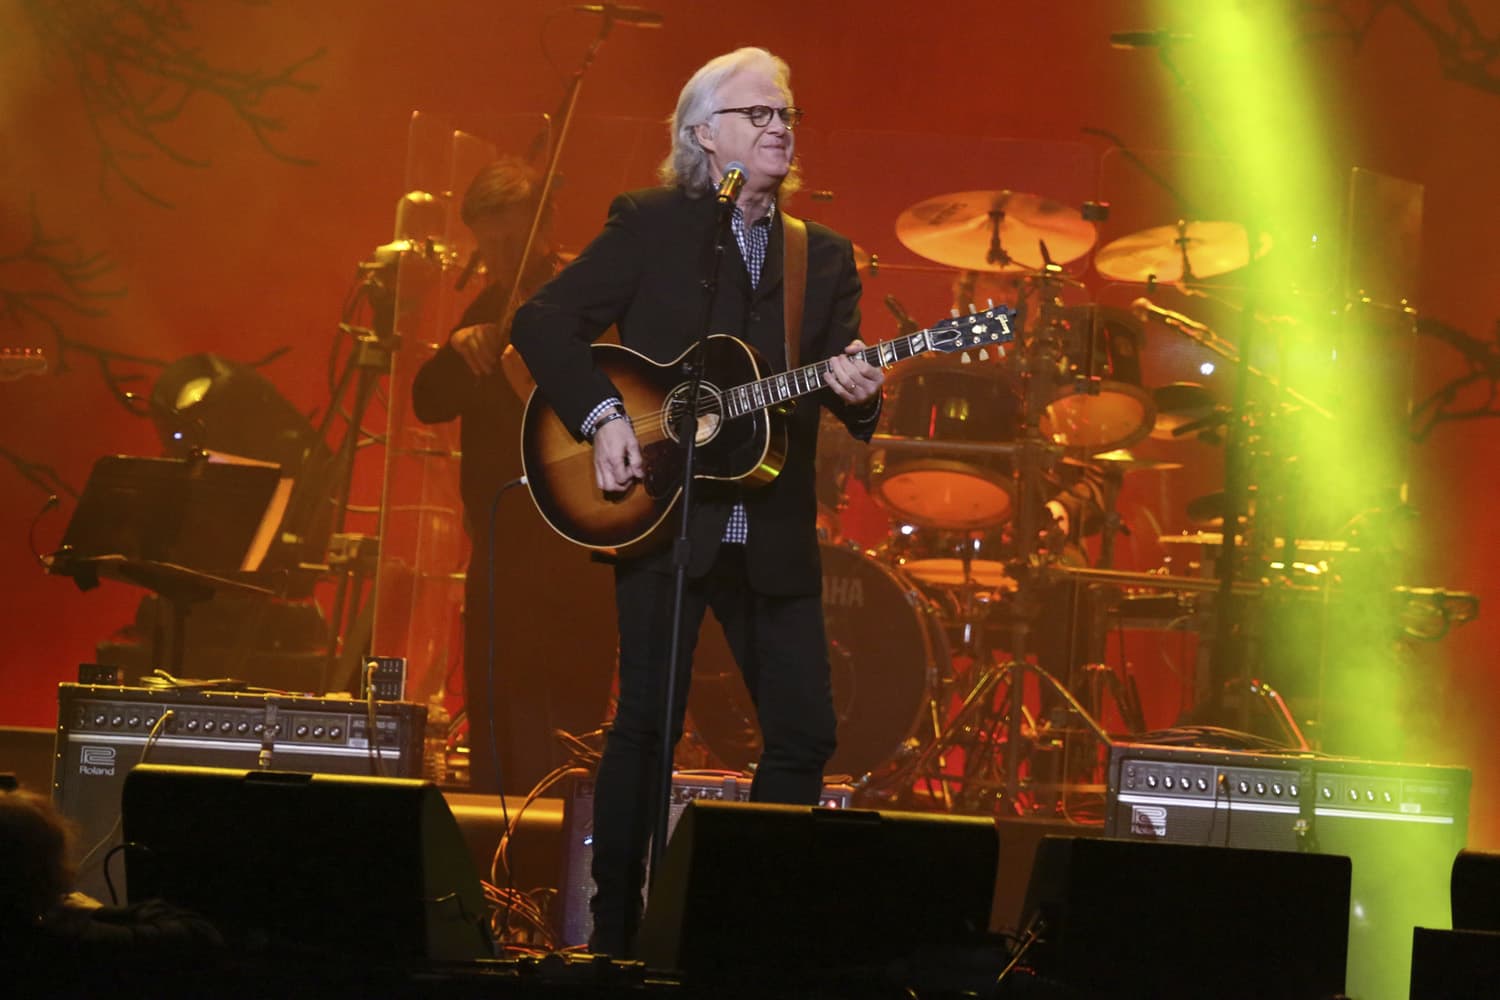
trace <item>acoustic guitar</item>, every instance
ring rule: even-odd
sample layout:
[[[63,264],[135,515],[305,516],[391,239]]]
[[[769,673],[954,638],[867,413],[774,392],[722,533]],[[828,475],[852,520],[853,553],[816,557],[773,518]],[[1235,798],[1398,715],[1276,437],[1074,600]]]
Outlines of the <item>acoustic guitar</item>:
[[[533,390],[524,409],[521,433],[523,468],[532,498],[545,521],[567,539],[589,548],[637,556],[672,536],[668,518],[682,493],[684,452],[679,439],[691,387],[688,351],[663,364],[617,344],[592,345],[595,366],[606,373],[621,395],[641,447],[645,476],[621,493],[605,495],[595,484],[592,443],[578,441],[539,392]],[[772,374],[759,353],[738,338],[720,334],[705,338],[705,374],[693,413],[696,418],[695,480],[737,481],[744,485],[763,485],[779,475],[788,448],[784,414],[790,401],[826,388],[827,360]],[[925,353],[997,349],[1014,339],[1014,309],[994,305],[983,311],[947,320],[923,330],[869,346],[859,353],[867,363],[885,367]]]

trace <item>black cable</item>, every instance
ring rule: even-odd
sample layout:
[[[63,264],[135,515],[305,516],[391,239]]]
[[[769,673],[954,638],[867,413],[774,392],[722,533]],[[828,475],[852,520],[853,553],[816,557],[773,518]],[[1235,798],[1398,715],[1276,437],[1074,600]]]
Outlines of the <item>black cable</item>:
[[[1224,842],[1224,846],[1228,847],[1232,845],[1232,821],[1233,815],[1232,792],[1227,776],[1220,776],[1224,788],[1226,807],[1226,828]]]
[[[1213,836],[1217,818],[1217,806],[1221,787],[1225,785],[1227,778],[1221,770],[1217,775],[1214,784],[1214,796],[1211,803],[1210,824],[1204,840],[1205,845],[1211,846],[1213,842]]]
[[[367,660],[365,672],[365,681],[367,720],[367,753],[370,758],[372,776],[383,777],[383,762],[379,742],[379,734],[374,682],[374,674],[379,665],[378,659],[371,657]]]
[[[145,764],[154,745],[170,719],[176,716],[172,709],[166,709],[152,727],[142,748],[141,755],[136,764]],[[81,858],[77,867],[80,873],[86,871],[93,856],[121,830],[124,811],[120,811],[108,832]],[[105,854],[103,861],[105,878],[113,901],[114,891],[108,877],[108,859],[118,846]]]
[[[110,873],[110,862],[114,855],[128,847],[139,846],[125,842],[116,845],[105,854],[102,863],[102,870],[111,905],[120,906],[120,900]]]
[[[38,523],[48,513],[59,506],[59,496],[55,493],[51,493],[31,521],[28,530],[28,543],[31,553],[38,564],[44,568],[49,568],[49,563],[37,547],[35,534]]]
[[[495,724],[494,705],[497,624],[495,610],[497,588],[496,571],[496,525],[500,501],[514,487],[527,484],[524,474],[504,484],[496,492],[491,502],[488,523],[486,612],[487,634],[486,663],[486,686],[483,711],[489,715],[488,736],[488,749],[496,783],[496,793],[499,799],[504,830],[509,831],[511,823],[504,792],[504,775],[499,755]],[[470,719],[470,731],[472,735],[476,705],[466,704],[466,710]],[[466,703],[470,700],[473,692],[466,692]],[[471,753],[478,749],[471,747]]]

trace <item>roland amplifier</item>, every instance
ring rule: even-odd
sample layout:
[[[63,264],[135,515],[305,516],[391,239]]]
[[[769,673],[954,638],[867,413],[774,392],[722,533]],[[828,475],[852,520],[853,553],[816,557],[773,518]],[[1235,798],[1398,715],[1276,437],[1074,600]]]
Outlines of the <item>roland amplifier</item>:
[[[247,770],[262,769],[262,753],[266,753],[265,769],[404,778],[421,778],[426,707],[415,703],[376,701],[376,738],[371,741],[367,703],[354,700],[227,692],[197,688],[138,688],[64,683],[59,685],[59,713],[53,764],[53,797],[60,810],[78,826],[80,850],[88,852],[107,839],[80,874],[80,888],[99,899],[110,898],[100,862],[118,841],[117,830],[125,774],[137,763],[180,764]],[[158,733],[146,755],[147,741],[160,722]],[[111,875],[124,870],[116,859],[111,862]]]
[[[1403,997],[1408,980],[1413,926],[1449,926],[1449,877],[1454,858],[1466,843],[1470,786],[1470,771],[1456,767],[1385,763],[1303,754],[1268,754],[1118,743],[1109,750],[1105,836],[1349,856],[1352,866],[1347,992],[1364,998]]]
[[[589,901],[593,894],[592,870],[592,827],[595,780],[592,773],[582,770],[570,773],[570,790],[564,801],[562,896],[558,928],[561,947],[586,945],[593,928]],[[674,773],[668,824],[670,836],[688,803],[697,800],[728,801],[749,801],[752,778],[737,773],[683,771]],[[830,808],[848,808],[854,788],[843,784],[825,785],[819,805]]]

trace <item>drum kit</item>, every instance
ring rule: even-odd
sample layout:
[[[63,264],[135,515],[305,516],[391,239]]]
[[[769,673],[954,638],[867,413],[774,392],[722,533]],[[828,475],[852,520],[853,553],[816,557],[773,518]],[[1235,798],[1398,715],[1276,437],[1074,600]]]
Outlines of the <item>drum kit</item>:
[[[1145,727],[1134,686],[1102,663],[1105,630],[1141,608],[1122,609],[1123,588],[1144,582],[1160,588],[1175,620],[1195,594],[1212,597],[1212,580],[1113,570],[1115,536],[1125,530],[1116,506],[1125,477],[1180,468],[1182,463],[1137,457],[1130,449],[1150,438],[1215,440],[1229,409],[1197,383],[1143,384],[1144,310],[1075,301],[1086,288],[1063,267],[1094,250],[1094,268],[1113,282],[1185,286],[1242,268],[1253,260],[1243,227],[1231,222],[1183,221],[1126,235],[1095,250],[1096,223],[1107,216],[1107,205],[1071,207],[1038,195],[1001,190],[966,191],[929,198],[900,213],[894,230],[901,243],[926,260],[955,270],[958,296],[1000,279],[1014,289],[1021,333],[1002,363],[987,366],[953,358],[918,359],[888,370],[881,423],[868,446],[858,445],[828,416],[820,440],[819,473],[825,614],[840,732],[831,772],[850,775],[865,801],[964,811],[1041,808],[1049,787],[1079,786],[1087,769],[1047,766],[1047,750],[1073,738],[1108,743],[1100,718],[1108,706],[1136,732]],[[699,646],[689,727],[714,761],[732,768],[748,768],[760,751],[753,710],[728,656],[711,641]],[[1151,307],[1165,325],[1236,363],[1235,349],[1194,319]],[[885,530],[873,541],[847,529],[848,497],[859,492],[875,501]],[[1223,493],[1190,504],[1189,518],[1205,530],[1223,525]],[[888,297],[902,326],[916,324]],[[1271,250],[1262,238],[1254,257]]]

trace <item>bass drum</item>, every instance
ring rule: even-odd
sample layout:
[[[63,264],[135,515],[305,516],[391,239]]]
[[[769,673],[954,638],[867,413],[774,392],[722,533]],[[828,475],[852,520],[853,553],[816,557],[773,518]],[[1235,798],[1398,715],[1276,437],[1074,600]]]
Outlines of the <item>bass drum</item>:
[[[858,778],[880,767],[924,726],[930,731],[929,689],[950,665],[947,642],[932,604],[899,573],[855,549],[825,543],[821,547],[824,610],[835,709],[838,721],[838,747],[825,772]],[[752,702],[719,627],[708,614],[699,637],[689,701],[689,728],[725,768],[746,770],[761,757],[762,743]]]

